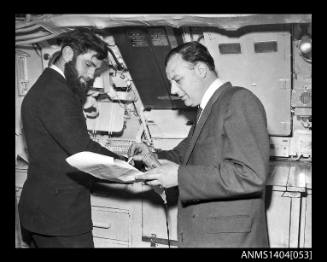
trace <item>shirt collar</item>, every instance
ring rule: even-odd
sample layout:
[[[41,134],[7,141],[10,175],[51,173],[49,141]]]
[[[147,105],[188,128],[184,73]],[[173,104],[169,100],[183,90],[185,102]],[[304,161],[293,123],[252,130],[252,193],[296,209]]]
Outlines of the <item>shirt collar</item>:
[[[49,67],[52,69],[53,69],[59,73],[65,78],[65,76],[62,70],[57,67],[57,66],[53,64]]]
[[[201,101],[200,106],[202,110],[203,110],[212,96],[218,88],[224,84],[225,83],[221,80],[217,78],[217,79],[213,81],[204,94]]]

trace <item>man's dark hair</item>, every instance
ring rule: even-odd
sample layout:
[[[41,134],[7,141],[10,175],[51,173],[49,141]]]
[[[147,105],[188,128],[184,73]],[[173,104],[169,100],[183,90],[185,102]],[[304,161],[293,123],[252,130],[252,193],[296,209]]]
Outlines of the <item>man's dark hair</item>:
[[[171,57],[175,55],[176,54],[180,54],[184,60],[193,64],[200,61],[204,63],[208,66],[211,71],[215,71],[215,69],[214,60],[205,46],[196,41],[191,41],[193,42],[188,42],[178,46],[172,49],[167,55],[165,61],[165,66],[167,66],[167,64]]]
[[[107,43],[100,38],[96,35],[95,29],[89,28],[79,28],[65,33],[59,37],[58,42],[61,46],[62,50],[66,46],[70,46],[73,50],[75,56],[86,53],[89,49],[97,52],[96,58],[100,60],[107,58],[108,52],[108,48]]]

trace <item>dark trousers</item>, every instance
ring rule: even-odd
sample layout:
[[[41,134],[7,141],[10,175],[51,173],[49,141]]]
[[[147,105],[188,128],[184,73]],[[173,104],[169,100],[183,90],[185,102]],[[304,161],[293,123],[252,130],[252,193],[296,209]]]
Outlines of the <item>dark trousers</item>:
[[[32,232],[31,232],[23,228],[22,229],[23,240],[32,248],[94,248],[94,244],[93,239],[92,232],[89,232],[78,235],[70,236],[58,236],[44,235]]]

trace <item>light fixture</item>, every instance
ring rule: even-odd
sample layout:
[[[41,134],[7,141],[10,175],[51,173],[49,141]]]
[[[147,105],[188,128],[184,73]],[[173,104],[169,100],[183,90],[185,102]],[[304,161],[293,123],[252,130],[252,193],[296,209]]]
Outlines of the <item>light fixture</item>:
[[[303,35],[300,40],[299,43],[299,47],[298,45],[300,52],[301,56],[305,59],[304,60],[311,63],[312,59],[312,41],[311,36],[307,35]]]

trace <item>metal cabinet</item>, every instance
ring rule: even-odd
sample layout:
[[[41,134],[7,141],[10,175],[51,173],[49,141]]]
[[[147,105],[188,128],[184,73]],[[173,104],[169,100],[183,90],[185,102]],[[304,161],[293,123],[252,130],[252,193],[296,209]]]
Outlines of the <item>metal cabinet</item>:
[[[284,161],[271,162],[271,173],[266,192],[266,198],[267,218],[270,246],[274,248],[309,248],[312,246],[311,237],[312,229],[311,218],[312,213],[311,210],[312,205],[311,201],[312,197],[311,178],[311,163],[307,163]]]
[[[125,209],[115,208],[108,206],[108,204],[105,206],[98,206],[95,204],[96,200],[93,197],[92,202],[92,213],[93,231],[93,235],[95,247],[103,247],[104,245],[107,247],[126,247],[130,246],[130,225],[131,223],[129,210]]]

